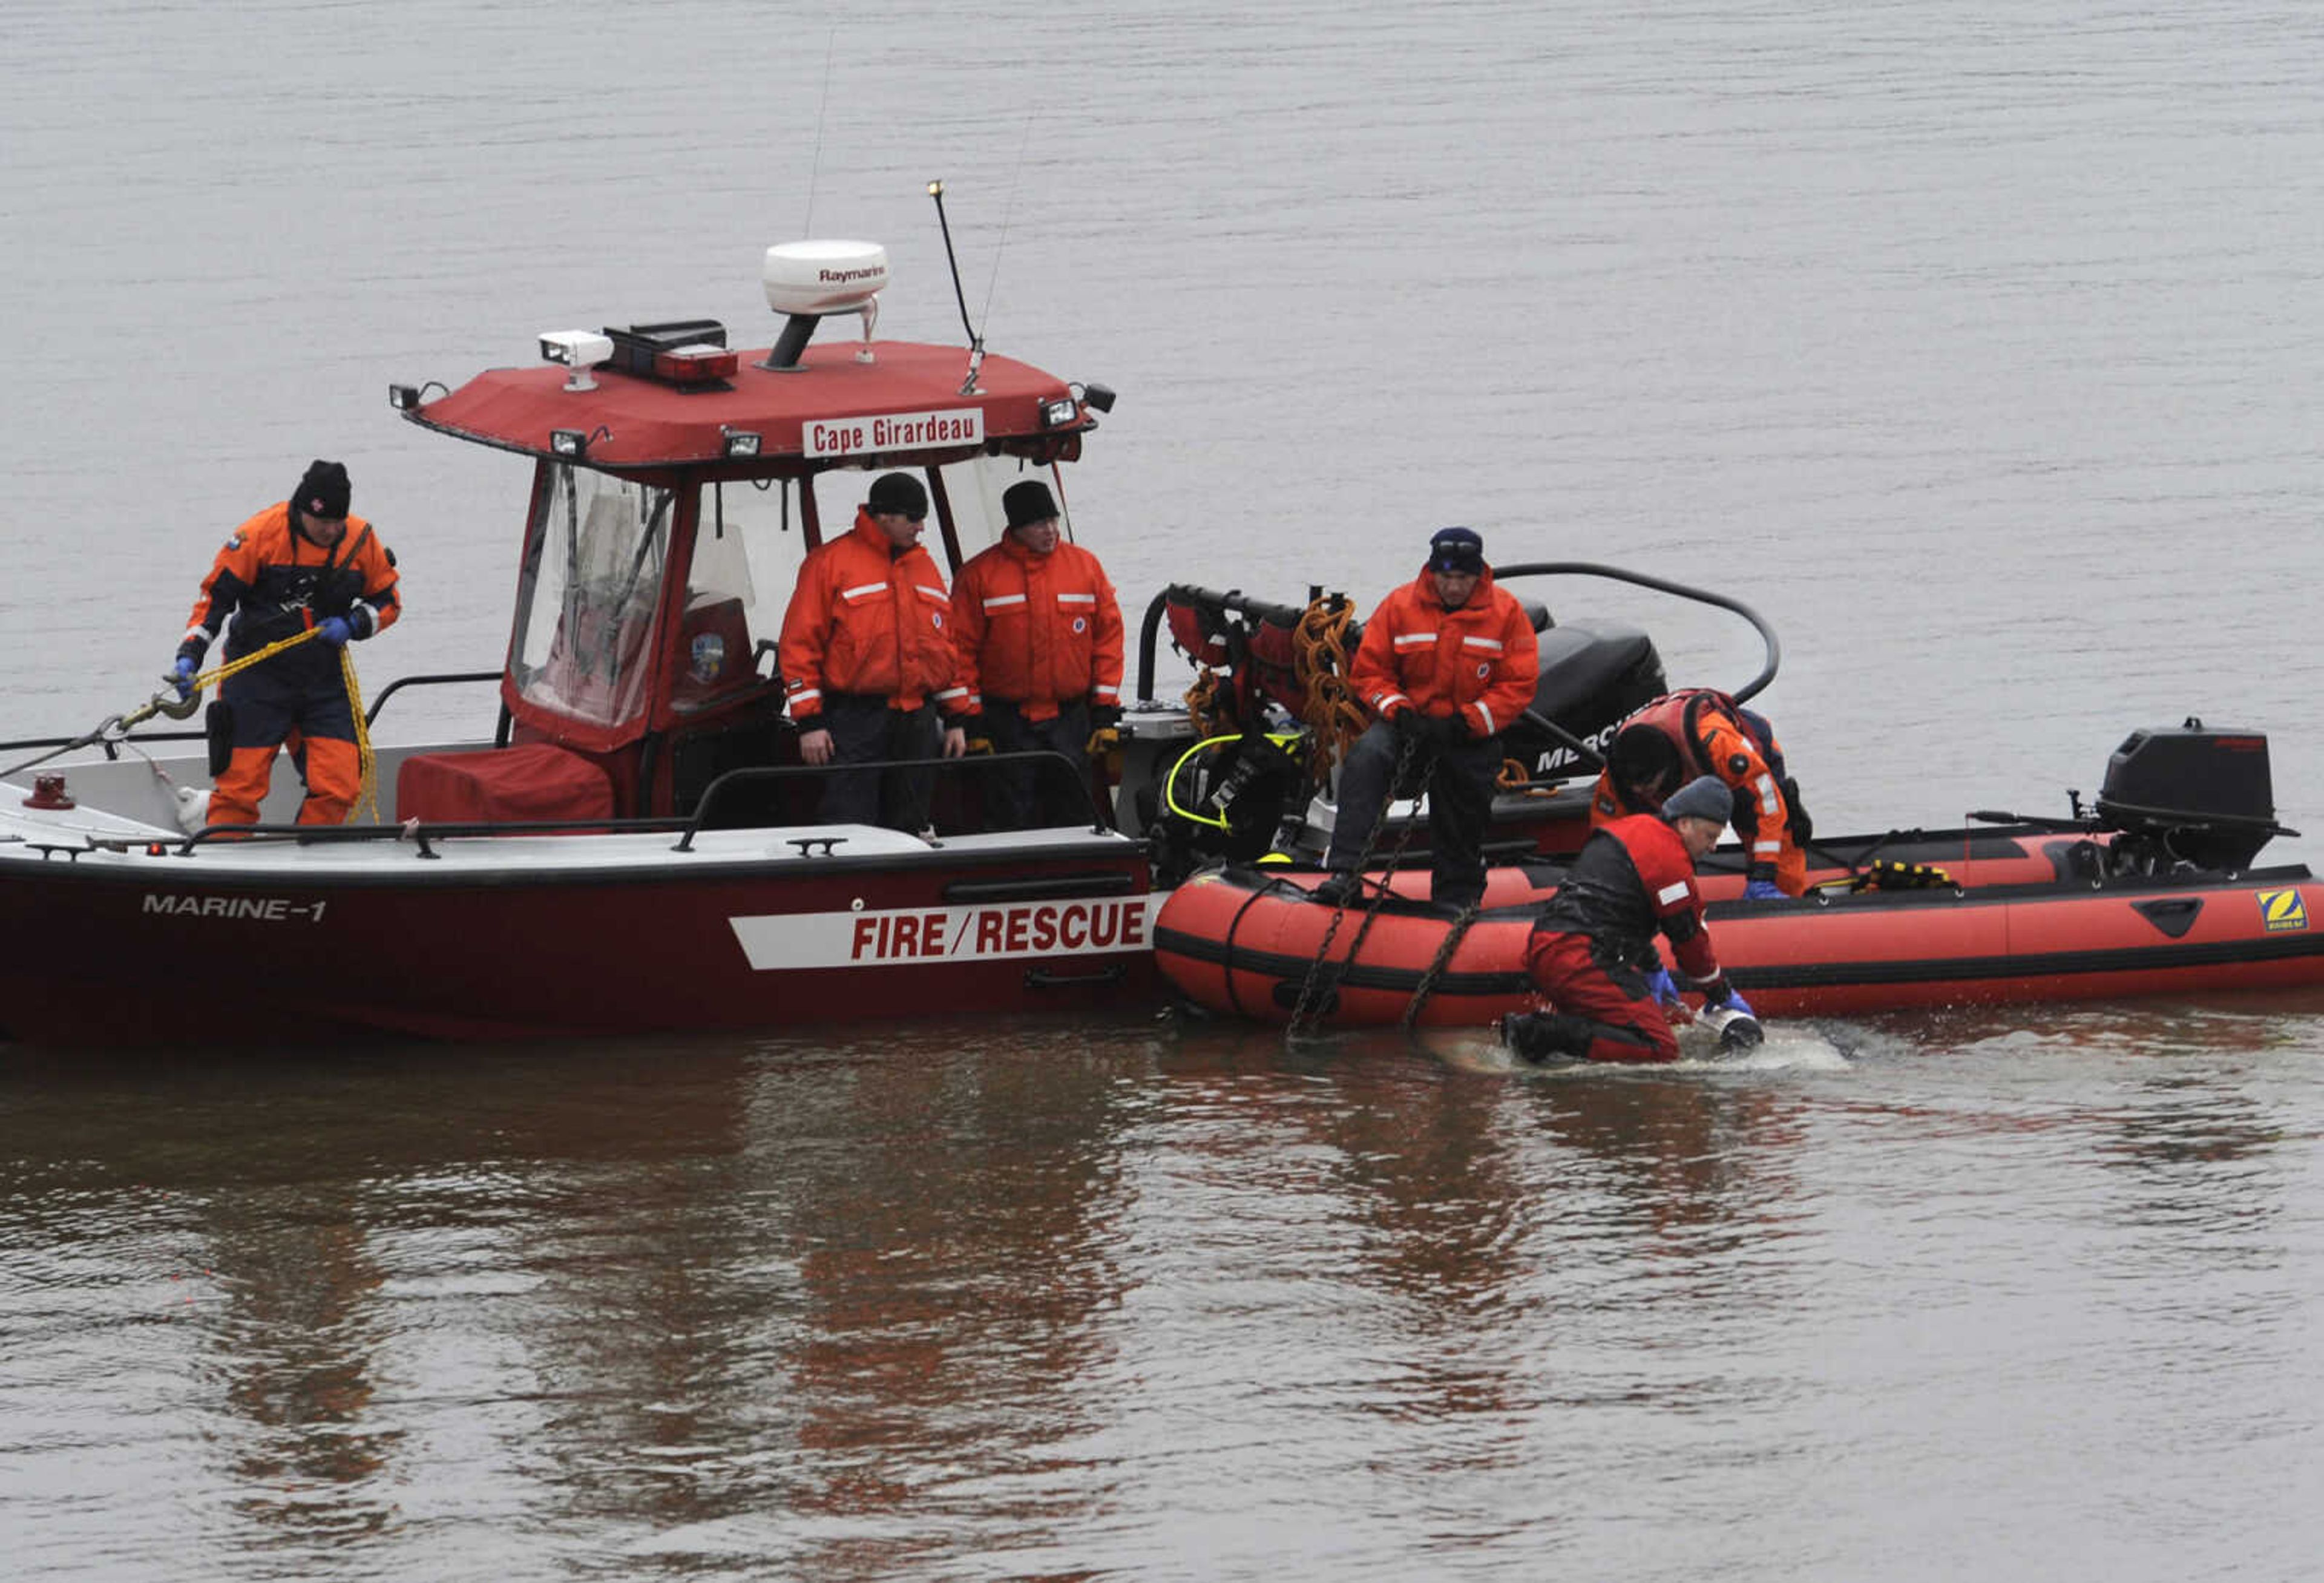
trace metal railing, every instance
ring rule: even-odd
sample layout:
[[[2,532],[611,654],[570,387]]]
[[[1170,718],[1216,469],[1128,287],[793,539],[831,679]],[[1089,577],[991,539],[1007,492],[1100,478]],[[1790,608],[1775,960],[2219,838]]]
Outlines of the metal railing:
[[[206,730],[187,730],[144,732],[118,737],[53,737],[0,741],[0,754],[27,749],[88,747],[101,749],[108,761],[118,760],[124,743],[207,741]],[[389,699],[406,686],[499,681],[501,671],[423,675],[403,677],[392,682],[374,697],[365,713],[366,728],[375,722]]]
[[[981,772],[1009,764],[1046,761],[1062,767],[1073,777],[1090,800],[1093,833],[1109,833],[1101,800],[1088,784],[1087,766],[1054,750],[1029,750],[952,758],[942,757],[875,760],[847,764],[762,766],[729,770],[715,778],[704,789],[685,833],[674,850],[687,851],[716,796],[732,787],[837,773],[870,773],[899,768],[928,768],[945,773]]]
[[[966,757],[871,760],[843,765],[788,765],[752,767],[730,770],[711,780],[689,815],[633,817],[585,816],[560,820],[408,822],[371,825],[328,825],[291,824],[210,824],[181,839],[91,838],[90,849],[121,851],[171,847],[180,856],[213,842],[269,838],[305,844],[336,844],[398,841],[414,843],[420,858],[437,858],[429,843],[433,840],[581,833],[607,834],[679,833],[672,851],[690,853],[717,799],[750,784],[825,777],[835,773],[875,773],[892,768],[928,768],[940,774],[988,773],[1008,763],[1047,763],[1074,776],[1090,798],[1092,833],[1111,833],[1096,792],[1088,787],[1085,768],[1068,755],[1047,749]],[[802,835],[802,857],[809,846],[844,838]]]

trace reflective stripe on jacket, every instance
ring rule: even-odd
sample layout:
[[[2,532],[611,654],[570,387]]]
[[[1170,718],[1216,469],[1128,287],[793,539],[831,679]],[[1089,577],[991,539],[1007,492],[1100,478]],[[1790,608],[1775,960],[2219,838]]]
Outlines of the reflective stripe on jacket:
[[[1537,641],[1528,617],[1514,597],[1495,585],[1489,570],[1481,575],[1467,603],[1456,611],[1444,608],[1429,573],[1389,594],[1366,624],[1350,678],[1355,693],[1375,715],[1387,719],[1408,706],[1434,717],[1464,714],[1472,736],[1503,733],[1534,701],[1538,684]]]
[[[896,708],[911,710],[933,700],[948,713],[965,713],[967,689],[960,685],[950,626],[950,597],[935,561],[920,545],[899,552],[861,508],[850,532],[816,548],[805,558],[781,629],[778,657],[791,714],[802,729],[812,729],[825,707],[825,692],[884,697]]]
[[[1085,700],[1097,706],[1118,707],[1123,667],[1123,627],[1117,595],[1094,554],[1061,539],[1048,555],[1035,554],[1012,535],[972,558],[963,568],[952,597],[960,683],[967,691],[969,709],[980,709],[985,697],[1019,704],[1028,721],[1054,718],[1062,705]]]

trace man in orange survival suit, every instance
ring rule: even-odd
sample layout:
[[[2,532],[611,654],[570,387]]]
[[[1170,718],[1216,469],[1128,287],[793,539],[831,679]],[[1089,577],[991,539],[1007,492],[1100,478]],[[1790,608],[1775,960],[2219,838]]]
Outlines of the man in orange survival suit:
[[[1433,755],[1429,785],[1434,901],[1458,907],[1478,901],[1484,888],[1483,838],[1489,817],[1494,780],[1502,762],[1500,734],[1532,704],[1538,683],[1537,643],[1531,623],[1514,596],[1495,585],[1476,531],[1453,526],[1434,534],[1422,575],[1389,594],[1367,623],[1350,677],[1355,693],[1378,718],[1350,750],[1342,768],[1337,813],[1326,863],[1334,875],[1315,891],[1318,897],[1339,907],[1356,894],[1355,863],[1382,815],[1405,748]]]
[[[982,731],[1001,752],[1048,749],[1081,763],[1101,745],[1092,728],[1102,732],[1119,722],[1124,630],[1114,589],[1094,554],[1060,538],[1058,507],[1046,483],[1034,479],[1011,486],[1001,497],[1008,527],[1001,541],[967,561],[953,593],[955,643],[972,711],[981,713]],[[1085,788],[1057,768],[1029,762],[995,767],[991,781],[994,829],[1014,830],[1035,823],[1087,824],[1093,810]]]
[[[1692,688],[1655,699],[1632,714],[1617,735],[1593,795],[1592,825],[1660,807],[1663,794],[1683,780],[1712,774],[1730,787],[1733,796],[1732,824],[1749,852],[1745,898],[1755,900],[1800,896],[1805,888],[1804,845],[1812,828],[1769,722],[1720,692]]]
[[[1695,862],[1717,842],[1729,817],[1729,789],[1714,776],[1692,779],[1665,800],[1660,813],[1624,815],[1592,832],[1534,925],[1526,950],[1527,972],[1558,1011],[1511,1015],[1500,1025],[1503,1040],[1524,1058],[1538,1062],[1560,1055],[1600,1062],[1661,1063],[1677,1059],[1677,1042],[1662,1005],[1678,997],[1655,951],[1657,929],[1671,940],[1674,959],[1709,1006],[1726,1005],[1748,1017],[1754,1014],[1716,963],[1693,877]]]
[[[210,643],[231,622],[225,655],[229,662],[312,627],[319,637],[225,679],[212,727],[230,743],[231,756],[216,774],[207,818],[215,824],[255,823],[277,750],[294,730],[300,735],[307,793],[297,817],[300,824],[342,824],[361,789],[361,773],[353,715],[338,651],[350,640],[367,639],[399,619],[399,578],[393,557],[363,519],[349,517],[349,475],[340,462],[318,460],[309,465],[290,499],[269,507],[243,523],[221,549],[195,606],[169,676],[186,697]]]
[[[948,591],[934,560],[918,542],[928,508],[927,492],[915,477],[899,471],[876,478],[849,532],[820,546],[804,559],[782,625],[778,655],[804,761],[816,765],[960,756],[966,742],[958,719],[967,712],[968,688],[957,683]],[[825,823],[882,824],[911,833],[926,832],[934,782],[932,768],[832,774],[825,778],[817,815]]]

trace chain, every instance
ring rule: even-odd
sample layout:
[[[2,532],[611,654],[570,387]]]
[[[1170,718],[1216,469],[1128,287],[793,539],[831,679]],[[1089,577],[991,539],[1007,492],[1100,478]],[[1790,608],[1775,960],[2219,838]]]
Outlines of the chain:
[[[1355,698],[1346,676],[1348,667],[1347,634],[1352,622],[1351,607],[1342,595],[1314,599],[1303,613],[1293,635],[1295,679],[1301,692],[1303,722],[1311,729],[1318,750],[1309,765],[1314,785],[1320,789],[1353,740],[1368,726],[1367,715]]]
[[[1415,1027],[1421,1012],[1437,980],[1449,963],[1465,933],[1479,915],[1482,902],[1471,901],[1463,906],[1449,928],[1432,962],[1425,972],[1400,1023],[1401,1029],[1408,1033]]]
[[[1286,1043],[1298,1037],[1311,1020],[1311,1006],[1316,1019],[1323,1015],[1317,992],[1330,950],[1348,910],[1345,901],[1336,907],[1314,959],[1311,962],[1286,1033]],[[1390,848],[1378,883],[1378,891],[1363,913],[1359,930],[1342,964],[1342,971],[1322,984],[1326,995],[1353,963],[1383,902],[1390,893],[1389,885],[1419,821],[1409,820]],[[1351,872],[1360,877],[1367,870],[1372,852],[1387,825],[1394,803],[1394,794],[1406,777],[1423,744],[1418,737],[1407,739],[1389,780],[1379,814],[1357,856]]]
[[[1203,665],[1195,681],[1183,696],[1197,740],[1219,736],[1224,716],[1219,698],[1221,679],[1218,673],[1207,665]]]

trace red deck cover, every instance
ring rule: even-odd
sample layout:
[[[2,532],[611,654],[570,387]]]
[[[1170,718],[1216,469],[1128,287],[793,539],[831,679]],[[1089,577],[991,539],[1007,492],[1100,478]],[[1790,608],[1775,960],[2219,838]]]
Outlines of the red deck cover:
[[[396,817],[399,823],[417,818],[429,823],[597,820],[612,818],[614,805],[611,783],[603,770],[591,760],[552,743],[540,742],[504,749],[416,755],[404,760],[396,778]]]

